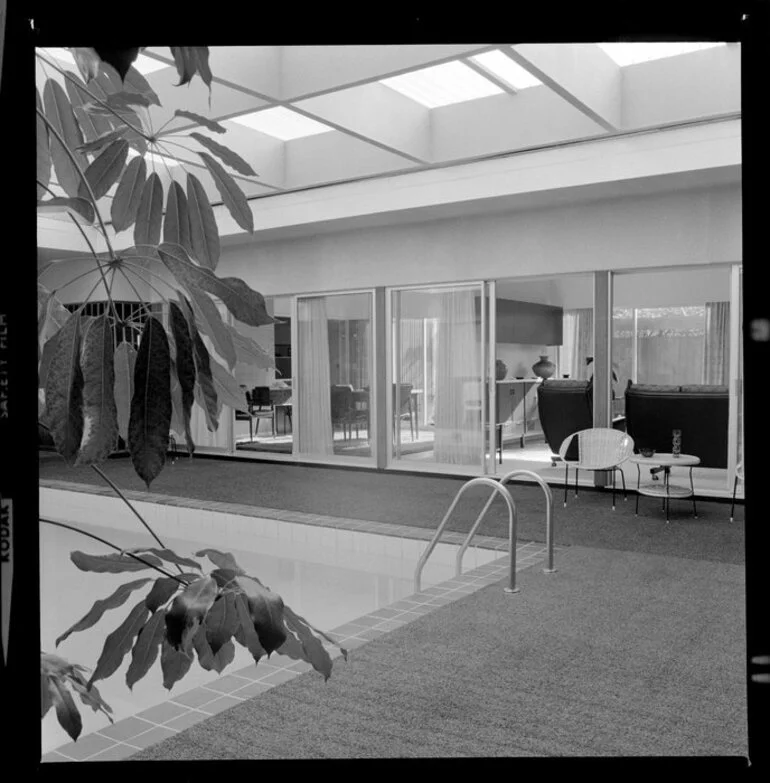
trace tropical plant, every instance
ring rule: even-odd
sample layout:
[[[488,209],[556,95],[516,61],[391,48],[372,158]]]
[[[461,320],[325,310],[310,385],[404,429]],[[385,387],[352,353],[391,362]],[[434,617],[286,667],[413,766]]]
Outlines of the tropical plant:
[[[41,653],[42,714],[55,705],[60,723],[75,740],[81,731],[80,715],[66,684],[75,690],[86,704],[109,714],[93,683],[111,676],[131,653],[126,683],[129,688],[147,674],[159,654],[164,686],[170,688],[188,673],[195,657],[204,669],[220,672],[234,659],[234,641],[247,648],[256,661],[274,651],[306,661],[328,679],[333,662],[322,641],[335,642],[284,605],[281,597],[239,567],[232,555],[210,548],[195,553],[215,566],[207,572],[198,561],[171,552],[100,467],[123,439],[135,470],[149,488],[166,463],[171,431],[183,433],[190,458],[195,449],[190,427],[193,404],[203,408],[209,430],[216,431],[222,407],[243,405],[242,393],[231,371],[239,358],[268,368],[273,362],[260,346],[223,320],[213,298],[221,300],[235,319],[254,328],[272,323],[263,296],[239,278],[216,275],[221,243],[213,210],[201,182],[179,158],[187,188],[172,178],[165,193],[162,178],[146,166],[149,156],[173,157],[167,147],[184,147],[174,134],[152,129],[148,108],[161,103],[145,78],[131,65],[141,49],[72,48],[80,75],[64,70],[41,53],[37,55],[50,75],[37,97],[37,163],[38,211],[65,212],[84,238],[92,266],[65,285],[92,273],[97,281],[85,301],[71,313],[52,290],[38,282],[39,387],[44,391],[39,420],[50,433],[55,449],[71,465],[90,465],[130,507],[158,545],[127,550],[68,524],[40,518],[43,523],[72,528],[117,551],[111,554],[70,553],[71,561],[82,571],[119,573],[151,569],[162,575],[124,583],[108,597],[96,601],[84,617],[59,636],[56,646],[71,634],[94,626],[107,611],[122,606],[136,590],[150,588],[121,624],[107,636],[94,671],[86,682],[81,666]],[[240,227],[253,233],[253,216],[243,191],[225,167],[245,176],[257,176],[249,164],[228,147],[199,132],[180,137],[201,147],[194,150],[213,180],[226,208]],[[183,86],[197,75],[212,89],[207,47],[170,47]],[[127,281],[141,304],[141,314],[127,317],[117,310],[111,294],[117,274]],[[109,213],[115,233],[133,229],[133,245],[127,250],[115,250],[99,202],[116,184]],[[178,109],[173,114],[221,135],[227,128],[199,114]],[[84,308],[101,282],[108,298],[101,315],[84,315]],[[139,280],[156,294],[166,318],[142,301],[134,283]],[[107,253],[97,253],[82,225],[96,226],[107,247]],[[130,329],[139,336],[138,350],[126,340],[115,345],[115,328]],[[227,367],[210,354],[200,334],[207,335]],[[61,259],[39,266],[40,278],[53,267],[73,259]],[[65,196],[53,191],[52,171]],[[160,292],[155,283],[174,293],[173,300]]]

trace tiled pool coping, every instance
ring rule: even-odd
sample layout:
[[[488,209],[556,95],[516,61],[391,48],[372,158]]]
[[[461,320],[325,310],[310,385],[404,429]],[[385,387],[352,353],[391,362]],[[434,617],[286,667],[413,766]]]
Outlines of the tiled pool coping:
[[[43,755],[42,762],[93,761],[120,760],[226,709],[266,691],[311,669],[310,664],[279,655],[228,673],[209,683],[178,694],[159,704],[57,748]],[[507,552],[499,558],[437,585],[432,586],[331,630],[329,635],[350,651],[443,606],[504,578],[508,569],[507,540],[488,536],[479,536],[473,540],[477,546]],[[132,500],[209,510],[394,536],[429,540],[435,531],[407,526],[317,515],[238,504],[175,497],[146,492],[125,491],[126,498]],[[544,544],[528,543],[517,547],[517,572],[545,560],[547,553]],[[40,487],[112,496],[113,492],[100,486],[53,480],[40,481]],[[466,534],[447,532],[443,538],[447,543],[462,544]],[[334,659],[340,656],[339,650],[333,647],[328,650]]]

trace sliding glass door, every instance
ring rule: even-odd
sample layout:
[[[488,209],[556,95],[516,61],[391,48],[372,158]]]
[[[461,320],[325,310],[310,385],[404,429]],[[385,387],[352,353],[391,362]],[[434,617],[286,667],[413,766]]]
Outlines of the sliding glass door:
[[[375,413],[374,386],[375,368],[374,343],[374,293],[367,291],[297,297],[296,347],[294,390],[294,408],[297,437],[295,454],[312,459],[374,462],[375,448],[374,431]]]
[[[391,447],[390,462],[435,468],[438,464],[445,470],[484,470],[484,426],[487,404],[485,392],[486,366],[485,357],[486,306],[483,283],[391,289],[389,304],[389,411]]]

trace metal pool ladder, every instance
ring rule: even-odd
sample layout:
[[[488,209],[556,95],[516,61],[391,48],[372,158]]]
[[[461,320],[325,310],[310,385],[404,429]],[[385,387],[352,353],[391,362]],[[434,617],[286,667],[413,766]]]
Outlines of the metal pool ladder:
[[[515,593],[520,590],[516,586],[516,549],[517,515],[515,504],[509,490],[503,485],[517,476],[526,475],[535,480],[543,489],[546,499],[546,543],[548,555],[548,564],[543,573],[554,573],[553,529],[552,516],[553,503],[551,490],[547,483],[536,473],[526,470],[515,470],[506,474],[498,481],[489,477],[479,477],[471,479],[460,488],[437,530],[417,564],[414,577],[415,592],[419,592],[421,575],[424,566],[436,546],[451,515],[463,493],[472,486],[486,485],[493,489],[492,494],[477,518],[456,556],[456,577],[461,574],[463,557],[482,520],[497,494],[501,495],[505,501],[509,511],[509,584],[503,589],[507,593]]]

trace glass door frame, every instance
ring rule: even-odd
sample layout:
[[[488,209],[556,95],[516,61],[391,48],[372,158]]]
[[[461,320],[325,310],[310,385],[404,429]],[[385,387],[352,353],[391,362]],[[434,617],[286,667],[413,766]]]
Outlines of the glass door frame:
[[[434,283],[423,283],[385,287],[385,363],[386,389],[392,390],[395,382],[394,373],[394,363],[399,377],[401,373],[401,351],[394,352],[394,343],[400,346],[400,317],[394,321],[394,315],[400,315],[400,299],[397,307],[394,306],[394,294],[411,291],[475,287],[480,297],[480,336],[479,369],[481,389],[481,446],[478,463],[474,465],[456,465],[433,462],[428,463],[406,462],[394,455],[393,440],[391,436],[393,421],[393,393],[387,393],[384,403],[387,415],[387,431],[381,434],[388,444],[385,465],[385,470],[404,470],[452,475],[488,475],[487,447],[490,440],[485,433],[485,424],[489,407],[488,395],[484,394],[485,380],[489,378],[489,357],[494,355],[494,349],[488,350],[488,333],[487,314],[488,280],[470,280]]]
[[[299,399],[302,384],[299,374],[298,312],[300,299],[362,294],[368,294],[370,298],[370,345],[371,367],[369,409],[369,431],[370,455],[366,457],[353,457],[334,454],[321,457],[299,452],[299,434],[302,426],[299,405],[295,405],[292,414],[293,437],[291,455],[282,455],[285,461],[308,463],[369,467],[376,467],[378,438],[377,417],[378,398],[376,381],[379,371],[377,351],[378,319],[378,311],[374,287],[357,289],[325,291],[291,295],[291,342],[292,394]]]
[[[729,338],[729,375],[728,450],[727,481],[726,488],[732,493],[738,460],[738,410],[742,393],[743,376],[741,343],[742,329],[742,264],[737,263],[732,265],[730,269],[730,315]]]

